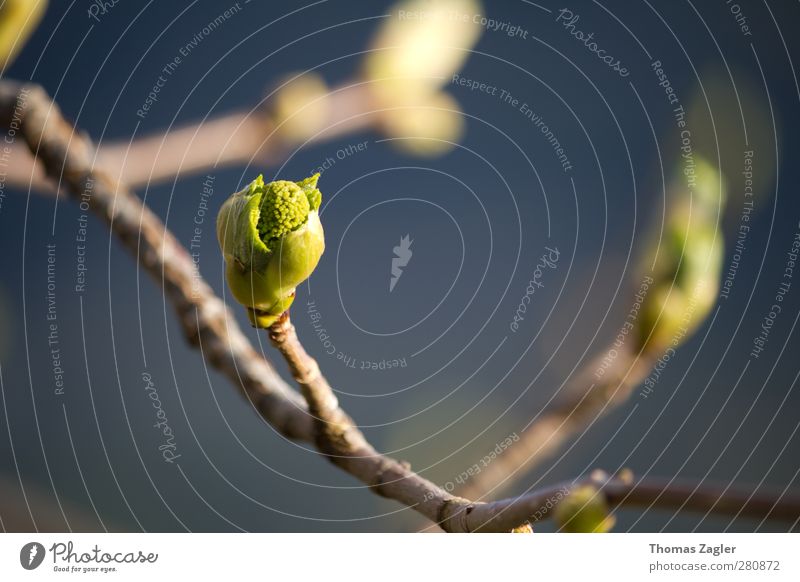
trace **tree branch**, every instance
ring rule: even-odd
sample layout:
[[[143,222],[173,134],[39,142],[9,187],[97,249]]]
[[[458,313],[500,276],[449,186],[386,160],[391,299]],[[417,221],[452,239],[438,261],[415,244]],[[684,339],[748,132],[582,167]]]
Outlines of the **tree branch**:
[[[338,404],[315,361],[304,351],[287,316],[270,332],[272,341],[285,357],[307,401],[309,409],[283,381],[271,365],[252,347],[223,303],[197,273],[190,256],[160,220],[124,184],[110,177],[94,160],[94,149],[90,140],[64,121],[57,107],[40,87],[0,80],[0,124],[8,127],[13,123],[52,179],[61,182],[74,199],[89,197],[91,209],[107,221],[111,229],[145,269],[160,283],[177,312],[186,338],[195,346],[202,346],[204,357],[246,394],[263,418],[287,438],[315,442],[324,456],[381,495],[403,503],[440,525],[445,531],[460,532],[485,531],[530,531],[529,523],[546,517],[546,503],[552,496],[552,489],[491,503],[474,502],[454,496],[410,470],[408,464],[378,454]],[[666,488],[615,478],[603,483],[602,489],[613,505],[652,503],[664,508],[679,505],[729,514],[744,508],[749,514],[795,519],[800,516],[800,500],[794,497],[743,503],[743,494],[721,496],[710,490]]]
[[[84,193],[89,196],[91,209],[108,222],[113,232],[163,288],[176,310],[186,338],[194,345],[201,346],[209,362],[240,388],[269,423],[288,438],[312,440],[312,426],[303,401],[281,378],[274,368],[255,351],[222,301],[199,275],[188,252],[165,227],[162,221],[123,184],[113,180],[93,161],[94,149],[88,137],[78,133],[63,118],[58,108],[40,87],[4,81],[0,83],[0,122],[7,127],[14,122],[32,152],[43,165],[50,179],[61,183],[73,198],[79,199]]]
[[[252,401],[261,415],[285,437],[315,442],[315,434],[312,419],[300,397],[286,385],[274,369],[250,344],[223,303],[196,271],[190,256],[159,219],[122,183],[112,180],[93,160],[94,148],[87,136],[78,133],[63,118],[58,108],[40,87],[4,81],[0,84],[0,123],[7,127],[14,121],[32,152],[42,163],[49,177],[62,183],[73,198],[79,199],[85,193],[90,193],[90,208],[106,220],[112,230],[146,270],[160,283],[178,313],[185,336],[193,345],[201,346],[208,361],[232,380]],[[459,499],[412,472],[408,465],[380,456],[363,438],[359,431],[347,432],[361,455],[342,461],[340,465],[378,493],[412,507],[447,530],[462,531],[467,524],[458,517],[470,506],[469,501]],[[505,532],[519,526],[496,518],[491,524]],[[292,335],[284,344],[295,351],[299,345],[292,326]],[[336,405],[337,417],[347,417]]]
[[[776,491],[754,492],[750,489],[729,486],[721,483],[697,483],[684,480],[644,479],[637,481],[629,470],[610,477],[602,471],[596,470],[587,477],[554,485],[527,495],[485,505],[481,508],[480,519],[486,519],[490,513],[509,510],[515,517],[505,519],[523,518],[533,523],[547,519],[560,500],[569,492],[584,485],[593,485],[605,499],[610,508],[623,507],[643,507],[661,510],[708,512],[724,516],[779,520],[794,523],[800,515],[800,496]]]
[[[111,180],[124,183],[129,187],[135,188],[208,170],[237,165],[276,163],[286,158],[298,144],[286,140],[272,118],[268,99],[256,107],[232,112],[191,124],[175,127],[164,133],[157,132],[132,140],[111,141],[97,147],[95,165],[103,168],[104,172]],[[377,119],[367,86],[363,81],[354,80],[338,86],[322,97],[327,102],[328,118],[324,122],[324,130],[309,138],[308,144],[325,141],[371,127]],[[34,161],[23,146],[14,144],[10,156],[15,161],[7,168],[6,185],[54,194],[57,186]]]
[[[286,312],[269,330],[270,339],[286,360],[306,400],[310,412],[314,418],[315,443],[319,451],[334,464],[358,479],[379,495],[397,500],[413,508],[448,531],[470,532],[492,524],[469,519],[475,506],[467,500],[454,496],[413,472],[408,464],[379,454],[367,441],[362,433],[355,426],[352,420],[340,407],[331,387],[321,373],[317,362],[306,353]],[[510,530],[523,523],[524,519],[509,524],[504,519],[496,519],[501,531]]]
[[[596,370],[600,369],[605,353],[592,360],[577,373],[554,403],[546,408],[520,435],[520,439],[509,446],[487,467],[468,481],[459,491],[460,495],[478,500],[488,494],[496,495],[527,474],[531,469],[552,456],[572,437],[587,429],[598,419],[626,401],[634,389],[645,379],[653,366],[649,359],[620,348],[617,352],[617,356],[600,378],[595,377]]]

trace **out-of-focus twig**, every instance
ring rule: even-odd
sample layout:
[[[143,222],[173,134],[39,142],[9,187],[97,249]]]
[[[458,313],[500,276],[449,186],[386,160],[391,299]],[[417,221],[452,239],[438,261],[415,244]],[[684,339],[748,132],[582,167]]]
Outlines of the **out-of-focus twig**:
[[[140,264],[160,283],[178,313],[185,335],[190,342],[201,347],[207,360],[225,374],[249,397],[263,417],[286,437],[313,442],[317,440],[313,421],[300,397],[286,385],[271,365],[254,350],[222,302],[196,272],[189,254],[160,221],[124,184],[113,180],[92,161],[92,144],[65,121],[57,107],[40,87],[0,80],[0,124],[7,127],[13,120],[31,150],[41,162],[52,179],[60,180],[73,198],[89,197],[91,209],[108,221],[110,228],[137,258]],[[493,504],[472,504],[468,500],[457,498],[412,472],[408,466],[379,455],[362,437],[357,449],[363,456],[340,465],[381,494],[406,504],[439,524],[447,531],[508,531],[524,524],[528,511],[526,498],[503,503],[504,511],[496,511]],[[294,351],[299,345],[292,326],[290,335],[284,337],[283,344]],[[355,429],[347,435],[354,443],[360,432]],[[349,418],[340,410],[336,418]]]
[[[651,371],[651,360],[633,354],[628,350],[620,349],[611,365],[605,368],[602,378],[593,377],[602,364],[602,356],[589,361],[568,383],[554,403],[539,414],[522,433],[519,440],[506,449],[484,469],[468,481],[458,493],[467,497],[479,499],[489,494],[496,495],[523,477],[534,467],[549,458],[562,448],[566,441],[590,426],[600,417],[626,401],[632,392]]]
[[[5,533],[22,532],[60,532],[68,529],[73,532],[92,532],[101,529],[101,523],[82,507],[77,506],[62,499],[57,502],[52,496],[52,492],[31,482],[26,482],[23,489],[18,484],[0,474],[0,531]],[[102,525],[108,531],[121,531],[118,526],[104,519]]]
[[[552,489],[490,503],[475,502],[453,495],[413,472],[408,465],[377,453],[339,405],[314,360],[304,351],[287,316],[271,332],[271,339],[285,357],[309,404],[308,409],[265,359],[255,351],[223,304],[195,270],[190,256],[159,219],[124,185],[112,179],[92,161],[92,143],[63,120],[59,110],[40,87],[0,80],[0,125],[8,126],[13,122],[51,178],[62,181],[72,198],[89,198],[91,209],[104,218],[122,243],[137,257],[138,263],[160,283],[178,313],[187,340],[202,347],[204,357],[233,381],[249,397],[265,420],[287,437],[316,443],[322,454],[377,493],[407,505],[451,532],[494,531],[530,531],[530,522],[546,518]],[[632,482],[631,477],[601,480],[596,474],[590,477],[613,505],[646,504],[661,507],[685,506],[694,509],[796,519],[800,514],[800,499],[783,497],[744,503],[741,493],[707,491],[701,487],[677,489]]]
[[[245,392],[264,417],[281,432],[291,438],[312,439],[312,427],[303,401],[281,378],[274,368],[255,351],[222,301],[199,276],[188,252],[165,227],[162,221],[123,184],[114,180],[94,162],[92,143],[64,120],[58,108],[40,87],[3,80],[0,84],[0,122],[7,127],[13,120],[31,151],[43,165],[51,179],[61,182],[72,198],[88,197],[91,209],[106,220],[119,239],[163,288],[178,313],[185,335],[191,343],[201,346],[208,360]]]
[[[610,508],[641,508],[678,511],[691,511],[755,519],[768,519],[794,523],[800,515],[800,496],[773,490],[755,492],[750,489],[732,486],[722,483],[699,483],[692,481],[676,479],[671,480],[651,478],[637,480],[631,472],[623,471],[613,477],[600,470],[596,470],[585,477],[547,487],[527,496],[532,507],[538,501],[539,511],[532,522],[544,520],[552,516],[552,512],[564,495],[587,485],[594,487],[603,497]]]
[[[421,513],[447,532],[498,531],[529,531],[528,521],[539,505],[530,505],[531,500],[536,501],[536,496],[492,503],[473,503],[466,499],[456,497],[412,471],[409,465],[378,453],[369,443],[345,411],[341,409],[330,385],[322,374],[316,361],[307,354],[299,340],[287,312],[269,329],[270,339],[286,360],[305,398],[314,420],[315,443],[319,451],[333,463],[368,486],[379,495],[399,501]]]
[[[522,496],[489,503],[476,503],[461,497],[455,497],[411,471],[408,465],[380,454],[369,444],[350,418],[340,407],[333,391],[313,358],[308,355],[299,341],[287,312],[269,330],[270,340],[285,358],[308,404],[310,413],[314,416],[315,440],[318,449],[333,463],[371,487],[377,494],[401,501],[413,507],[448,531],[507,531],[546,518],[562,498],[557,492],[571,491],[587,484],[594,486],[605,498],[609,506],[652,506],[661,509],[685,509],[748,517],[794,520],[800,515],[800,498],[792,496],[784,497],[776,493],[755,494],[747,490],[677,481],[642,480],[637,483],[628,471],[612,477],[601,471],[596,471],[586,478],[564,483]],[[597,401],[615,402],[616,395],[606,395]],[[584,405],[591,410],[594,405]]]
[[[110,179],[122,182],[133,188],[231,165],[278,165],[296,148],[374,127],[393,139],[393,145],[419,155],[435,155],[450,149],[463,130],[463,117],[457,102],[442,89],[462,66],[483,30],[471,17],[482,12],[478,0],[444,0],[433,5],[423,0],[403,0],[393,7],[377,28],[359,69],[350,80],[332,88],[317,73],[308,71],[287,77],[274,85],[267,96],[253,107],[127,141],[123,140],[99,144],[96,159]],[[16,161],[7,168],[6,183],[16,187],[54,193],[57,186],[16,147],[10,156]],[[400,16],[405,13],[418,13],[424,10],[425,18],[407,19]],[[8,36],[19,33],[12,26]]]
[[[236,111],[193,124],[180,126],[163,133],[158,132],[129,141],[111,141],[97,148],[95,163],[112,180],[122,182],[133,188],[165,181],[173,178],[236,165],[276,165],[301,144],[287,140],[272,118],[267,104],[253,110]],[[365,82],[354,81],[335,88],[319,99],[325,99],[327,116],[319,122],[324,129],[310,137],[308,143],[324,141],[366,129],[373,125],[376,118]],[[57,182],[48,177],[42,168],[36,165],[25,146],[14,144],[9,157],[15,161],[7,168],[6,185],[27,189],[29,186],[37,191],[55,193]]]
[[[580,369],[555,402],[534,418],[517,441],[503,451],[496,460],[467,484],[460,493],[471,498],[478,498],[509,485],[560,448],[568,438],[588,429],[597,419],[627,400],[634,389],[645,380],[658,360],[679,348],[703,323],[717,302],[723,255],[723,239],[720,222],[726,199],[726,183],[716,167],[697,156],[690,183],[680,170],[669,188],[673,198],[664,220],[662,236],[653,238],[645,251],[639,272],[646,273],[620,334],[602,354]]]
[[[287,157],[295,147],[302,145],[287,138],[280,125],[281,120],[274,120],[268,100],[256,110],[235,112],[194,125],[190,125],[140,139],[130,143],[119,142],[103,146],[98,153],[98,161],[105,168],[118,169],[119,175],[113,177],[130,185],[131,187],[231,165],[276,165]],[[364,82],[355,81],[339,85],[318,99],[325,102],[326,117],[316,121],[321,130],[308,137],[308,143],[328,140],[369,128],[374,122],[369,92]]]

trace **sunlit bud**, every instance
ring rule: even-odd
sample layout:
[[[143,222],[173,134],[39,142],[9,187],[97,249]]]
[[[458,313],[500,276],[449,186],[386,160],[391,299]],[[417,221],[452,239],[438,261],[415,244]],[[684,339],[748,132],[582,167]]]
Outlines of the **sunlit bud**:
[[[571,533],[606,533],[612,529],[616,521],[614,516],[609,513],[609,509],[604,496],[593,485],[583,485],[572,490],[553,510],[553,518],[561,531]]]
[[[394,145],[412,154],[427,156],[440,154],[450,149],[460,138],[463,133],[464,125],[462,113],[458,104],[450,95],[442,92],[424,97],[419,104],[398,105],[397,109],[381,116],[381,124],[384,131],[390,138],[395,138]]]
[[[324,129],[330,117],[330,108],[329,89],[322,77],[314,73],[305,73],[298,77],[285,80],[276,91],[272,98],[270,110],[278,135],[290,143],[300,143],[314,136]]]
[[[718,171],[706,161],[698,158],[690,176],[682,172],[672,188],[672,192],[679,192],[667,216],[662,239],[653,244],[644,261],[644,269],[652,273],[653,283],[642,305],[639,327],[639,348],[651,356],[656,356],[670,348],[675,349],[696,331],[710,313],[718,297],[724,250],[723,234],[719,226],[725,203],[725,185]],[[687,180],[693,180],[692,186],[687,188]]]
[[[422,95],[438,91],[462,66],[480,36],[481,26],[473,20],[476,14],[480,14],[481,4],[475,0],[408,0],[395,5],[389,10],[390,15],[379,30],[371,45],[371,52],[365,57],[364,74],[382,101],[415,101]]]
[[[226,264],[226,278],[233,297],[247,309],[249,319],[255,327],[270,327],[294,301],[295,288],[309,277],[317,265],[324,250],[324,235],[317,211],[321,202],[321,193],[316,187],[318,174],[299,182],[276,181],[265,184],[261,175],[245,189],[232,195],[223,205],[217,217],[217,236]]]
[[[47,7],[47,0],[5,0],[0,5],[0,68],[3,72],[13,61],[19,51],[24,45],[39,23]]]
[[[442,89],[461,68],[481,34],[482,29],[475,16],[480,16],[481,6],[477,0],[409,0],[395,5],[373,41],[363,67],[363,75],[381,126],[390,137],[403,138],[392,141],[395,146],[418,155],[436,155],[448,150],[462,135],[464,123],[460,109],[454,99],[445,93]]]

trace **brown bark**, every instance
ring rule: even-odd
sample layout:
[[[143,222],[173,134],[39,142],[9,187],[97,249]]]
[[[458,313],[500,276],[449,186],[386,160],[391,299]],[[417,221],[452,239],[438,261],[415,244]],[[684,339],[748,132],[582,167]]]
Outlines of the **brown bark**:
[[[530,522],[547,517],[542,510],[558,488],[574,487],[579,481],[509,499],[485,503],[454,496],[412,471],[407,464],[381,455],[367,441],[347,414],[342,410],[316,362],[303,349],[287,316],[270,331],[272,341],[285,358],[309,406],[282,380],[276,371],[251,345],[224,304],[196,272],[189,254],[161,222],[124,184],[114,179],[94,159],[94,144],[66,122],[41,87],[0,80],[0,125],[15,125],[52,180],[61,182],[69,195],[76,199],[88,193],[92,210],[107,221],[112,231],[163,289],[175,308],[187,340],[202,349],[205,358],[226,376],[248,397],[260,414],[285,437],[316,443],[320,453],[378,494],[409,506],[450,532],[497,531],[530,531]],[[645,482],[635,484],[630,476],[603,479],[596,474],[588,478],[603,491],[611,505],[655,504],[660,507],[676,507],[685,503],[688,508],[736,515],[741,509],[749,516],[797,519],[800,515],[800,502],[797,498],[756,496],[750,502],[745,492],[725,492],[707,487],[678,488]]]

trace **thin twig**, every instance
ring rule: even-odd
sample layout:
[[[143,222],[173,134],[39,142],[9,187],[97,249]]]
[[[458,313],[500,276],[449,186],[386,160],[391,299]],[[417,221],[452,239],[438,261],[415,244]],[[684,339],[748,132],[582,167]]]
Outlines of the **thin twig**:
[[[314,418],[315,445],[330,461],[367,485],[377,494],[394,499],[414,508],[447,531],[470,531],[461,520],[464,516],[463,512],[470,505],[469,501],[455,497],[413,472],[407,464],[381,455],[370,445],[348,415],[341,409],[331,388],[322,374],[316,361],[307,354],[300,342],[287,312],[269,330],[269,337],[273,344],[283,355],[305,398],[310,412]]]
[[[54,500],[51,491],[28,481],[22,486],[22,481],[15,483],[9,478],[0,476],[0,499],[2,503],[0,510],[0,529],[3,533],[20,532],[62,532],[68,530],[72,532],[98,532],[103,527],[108,531],[121,531],[117,523],[110,523],[107,518],[100,521],[99,516],[92,516],[82,507],[76,505],[65,499]]]
[[[191,257],[165,226],[124,184],[110,179],[100,166],[93,163],[93,146],[87,136],[78,133],[63,118],[58,108],[40,87],[3,81],[0,85],[0,123],[8,127],[13,121],[33,153],[42,163],[51,179],[61,182],[72,197],[78,199],[85,194],[90,194],[90,208],[108,222],[111,229],[164,289],[178,313],[185,336],[194,345],[201,346],[208,361],[225,374],[251,399],[260,414],[281,433],[289,438],[315,442],[312,419],[299,395],[288,387],[273,368],[250,344],[223,303],[195,270]],[[381,457],[361,436],[361,457],[342,464],[354,472],[354,476],[371,485],[376,492],[412,507],[451,531],[468,531],[464,527],[477,525],[459,518],[470,506],[469,501],[459,499],[412,472],[407,465]],[[485,527],[507,532],[521,524],[498,517]]]
[[[769,490],[755,493],[750,489],[730,486],[722,483],[701,483],[675,479],[668,480],[651,478],[636,480],[631,472],[625,471],[611,477],[602,471],[596,470],[586,477],[554,485],[517,499],[525,499],[526,510],[538,508],[532,517],[528,518],[530,524],[547,519],[559,501],[569,492],[584,485],[593,485],[604,498],[610,508],[622,507],[631,508],[635,507],[661,510],[707,512],[726,516],[777,520],[793,523],[800,514],[800,496]],[[514,498],[493,504],[493,510],[504,510],[503,504],[515,502]]]
[[[544,409],[525,430],[521,432],[519,440],[513,443],[495,458],[490,465],[470,479],[457,493],[471,499],[480,499],[489,494],[497,494],[528,474],[530,470],[556,453],[569,439],[585,430],[601,417],[626,401],[632,392],[644,379],[651,370],[651,360],[620,348],[615,359],[605,370],[601,377],[595,377],[595,372],[601,367],[604,354],[582,367],[553,404]]]
[[[253,404],[268,421],[287,437],[308,440],[312,439],[312,426],[303,401],[282,379],[272,366],[255,351],[224,304],[197,272],[190,255],[158,218],[124,184],[114,181],[93,161],[94,149],[88,137],[79,133],[64,120],[58,108],[40,87],[3,80],[0,84],[0,116],[3,126],[16,125],[31,151],[43,165],[52,181],[61,182],[73,198],[78,199],[85,194],[93,211],[107,221],[113,231],[144,268],[160,283],[176,309],[186,338],[194,345],[201,345],[208,360],[248,396]]]
[[[728,490],[723,496],[724,487],[652,480],[635,481],[628,472],[610,478],[601,471],[595,471],[587,478],[561,484],[523,496],[490,503],[474,503],[462,497],[453,496],[411,471],[408,465],[379,454],[366,440],[348,415],[340,408],[336,397],[316,362],[304,349],[286,312],[269,330],[270,340],[284,357],[304,396],[314,420],[315,445],[330,461],[372,488],[378,494],[412,505],[419,502],[418,492],[428,492],[422,497],[424,504],[413,507],[447,531],[499,531],[511,530],[513,525],[529,524],[547,517],[550,509],[563,497],[556,494],[587,484],[595,485],[611,506],[655,506],[661,509],[687,509],[723,514],[762,518],[766,516],[791,520],[800,514],[800,499],[795,497],[782,499],[776,494],[753,496],[748,490]],[[427,497],[436,492],[436,498]]]
[[[372,127],[377,119],[366,82],[354,80],[338,86],[320,98],[327,101],[328,119],[324,120],[324,130],[310,137],[307,144],[298,144],[287,141],[273,120],[268,99],[252,109],[235,111],[198,122],[175,127],[166,132],[157,132],[132,140],[109,141],[97,147],[95,164],[103,169],[110,179],[124,183],[131,188],[147,186],[175,178],[236,165],[275,165],[290,155],[293,148],[311,143],[323,142]],[[8,156],[15,161],[7,166],[6,185],[52,194],[56,193],[57,183],[47,177],[43,168],[35,164],[24,145],[13,144]]]
[[[252,347],[223,303],[197,273],[190,256],[159,219],[126,187],[93,163],[94,148],[89,139],[64,121],[57,107],[40,87],[0,80],[0,125],[17,127],[33,154],[41,161],[51,179],[62,182],[73,199],[89,197],[91,209],[106,220],[112,230],[140,263],[161,285],[178,313],[186,339],[196,346],[202,346],[204,356],[249,397],[262,417],[286,437],[318,443],[321,453],[377,493],[407,505],[440,525],[446,532],[529,530],[529,523],[547,516],[541,510],[552,495],[551,489],[491,503],[473,502],[450,494],[412,471],[408,465],[377,453],[339,405],[314,360],[303,349],[287,316],[271,331],[272,340],[285,357],[309,405],[308,410],[298,395],[285,384],[272,366]],[[602,486],[611,503],[627,505],[650,502],[659,507],[679,506],[685,502],[689,508],[734,514],[744,507],[749,513],[791,519],[800,518],[800,499],[780,497],[739,504],[736,497],[700,488],[676,490],[614,478]]]
[[[610,506],[641,507],[705,513],[710,512],[716,515],[757,519],[769,519],[794,522],[800,514],[800,495],[782,495],[781,491],[769,490],[755,494],[751,489],[740,487],[732,487],[725,484],[704,484],[678,479],[672,480],[648,478],[637,482],[614,482],[611,487],[604,488],[603,492]]]

